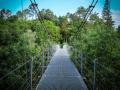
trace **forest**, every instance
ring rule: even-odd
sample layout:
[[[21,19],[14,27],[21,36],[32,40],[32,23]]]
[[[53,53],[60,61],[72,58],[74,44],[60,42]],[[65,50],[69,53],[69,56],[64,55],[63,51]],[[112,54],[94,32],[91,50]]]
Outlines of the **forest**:
[[[92,13],[86,23],[83,27],[79,27],[83,20],[86,12],[88,8],[80,7],[73,13],[68,13],[64,16],[57,16],[49,9],[43,9],[36,15],[33,9],[31,4],[28,8],[22,11],[18,11],[14,16],[10,10],[4,9],[0,10],[0,77],[2,77],[14,69],[25,63],[28,60],[32,59],[34,65],[33,68],[33,79],[32,81],[34,90],[38,82],[38,78],[40,78],[43,72],[41,67],[38,66],[43,64],[47,66],[55,50],[53,46],[57,44],[61,44],[61,48],[64,43],[67,43],[71,47],[70,56],[71,54],[71,59],[83,77],[86,83],[89,90],[92,90],[93,86],[93,71],[94,63],[96,63],[96,86],[97,90],[120,90],[120,26],[114,28],[114,22],[112,21],[112,17],[109,13],[109,17],[107,20],[106,17],[107,17],[106,10],[103,10],[103,15],[101,19],[98,13],[94,12]],[[3,79],[0,78],[0,90],[26,90],[26,65],[19,70],[12,73],[7,77]],[[38,15],[42,20],[42,22],[40,21]],[[44,59],[44,62],[41,60]],[[12,83],[12,85],[9,84]]]

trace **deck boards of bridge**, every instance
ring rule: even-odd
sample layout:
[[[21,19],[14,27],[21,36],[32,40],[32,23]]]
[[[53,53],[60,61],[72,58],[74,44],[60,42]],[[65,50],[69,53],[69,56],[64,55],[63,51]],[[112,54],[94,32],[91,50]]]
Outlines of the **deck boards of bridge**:
[[[87,88],[81,76],[72,62],[69,57],[69,55],[66,47],[65,47],[62,49],[59,48],[54,55],[51,61],[42,77],[40,81],[39,82],[38,86],[37,86],[36,90],[87,90]]]

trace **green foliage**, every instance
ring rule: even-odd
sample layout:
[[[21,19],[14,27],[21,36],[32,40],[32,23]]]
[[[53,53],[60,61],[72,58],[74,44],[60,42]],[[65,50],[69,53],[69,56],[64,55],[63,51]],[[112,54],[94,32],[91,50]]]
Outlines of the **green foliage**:
[[[27,61],[32,57],[33,59],[33,78],[33,87],[35,90],[36,84],[36,80],[41,77],[41,72],[42,72],[41,68],[36,68],[40,65],[42,65],[42,60],[44,55],[44,63],[46,66],[49,62],[47,56],[49,56],[48,51],[53,51],[50,49],[54,43],[62,43],[66,42],[72,47],[72,51],[71,56],[72,59],[79,71],[80,71],[81,67],[81,62],[80,62],[82,55],[84,60],[83,63],[83,71],[85,79],[85,81],[89,89],[92,90],[93,80],[93,60],[97,58],[97,70],[96,77],[97,89],[100,90],[119,90],[120,82],[120,68],[119,70],[120,64],[120,52],[119,54],[120,48],[120,30],[118,26],[117,32],[112,26],[110,28],[105,25],[103,19],[100,19],[97,13],[92,14],[84,27],[79,29],[78,31],[78,27],[81,23],[86,12],[86,9],[83,7],[79,7],[77,11],[73,14],[69,13],[68,12],[66,16],[56,17],[51,10],[47,9],[46,10],[44,9],[39,12],[39,14],[42,18],[43,19],[42,23],[36,19],[28,20],[29,17],[34,17],[35,12],[32,12],[32,8],[26,9],[22,11],[24,12],[17,12],[17,14],[12,16],[7,16],[1,13],[0,18],[0,77],[4,76],[5,75],[9,72],[22,64]],[[20,71],[16,72],[16,74],[13,74],[0,84],[0,89],[2,88],[4,90],[5,88],[10,86],[9,83],[13,83],[16,79],[16,87],[11,89],[13,90],[17,90],[19,86],[23,84],[26,78],[26,75],[24,75],[24,78],[21,77],[26,71],[24,66]],[[9,10],[2,10],[6,12]],[[38,72],[38,75],[36,75],[36,72]]]
[[[72,44],[71,44],[74,49],[72,54],[71,57],[73,61],[77,67],[80,72],[80,66],[81,61],[80,63],[81,58],[80,57],[82,54],[84,59],[83,64],[83,71],[86,83],[89,89],[92,90],[93,84],[93,60],[96,59],[97,59],[97,63],[96,68],[97,68],[96,73],[96,86],[98,90],[108,90],[106,89],[113,90],[119,90],[119,77],[120,79],[119,75],[120,71],[117,67],[119,67],[120,60],[120,56],[119,52],[120,48],[119,43],[120,45],[120,40],[118,37],[118,32],[117,32],[112,28],[107,28],[102,19],[100,19],[96,14],[92,14],[90,18],[90,22],[87,22],[86,27],[85,27],[79,31],[76,37],[74,35],[76,35],[76,33],[73,33],[74,38],[74,41],[72,38],[72,41],[70,43],[72,42]]]
[[[110,2],[112,1],[109,0],[105,0],[104,8],[102,14],[103,14],[102,18],[103,16],[103,20],[104,20],[106,25],[111,28],[113,24],[112,18],[110,10]]]
[[[44,62],[46,66],[49,62],[47,56],[48,58],[48,52],[51,47],[51,43],[58,42],[60,37],[59,28],[60,27],[55,26],[54,22],[48,20],[44,20],[44,23],[39,22],[41,21],[35,20],[28,20],[26,19],[30,12],[28,11],[30,10],[24,10],[24,18],[22,17],[22,13],[18,12],[17,15],[12,16],[6,19],[5,20],[2,16],[0,23],[0,77],[4,76],[5,75],[16,68],[24,63],[33,57],[33,71],[36,71],[34,72],[33,73],[33,88],[35,88],[38,81],[35,81],[39,78],[38,77],[40,78],[42,73],[41,67],[39,67],[37,66],[41,65],[43,57],[43,50],[44,52],[45,58]],[[24,84],[26,80],[26,67],[24,67],[19,70],[18,71],[11,74],[6,78],[4,80],[0,81],[0,90],[9,89],[15,90],[19,88],[23,89],[20,86]],[[14,84],[15,82],[14,88],[13,86],[12,88],[10,83]],[[38,73],[38,68],[39,68],[39,72]],[[37,71],[37,76],[36,74]]]
[[[47,21],[44,21],[44,26],[46,26],[46,27],[48,31],[47,30],[49,37],[50,35],[50,40],[51,38],[54,42],[58,42],[60,38],[60,32],[59,27],[55,26],[55,24],[53,22],[49,21],[45,20]]]
[[[42,18],[46,20],[53,21],[55,24],[57,19],[57,18],[54,14],[50,9],[42,9],[39,13]]]

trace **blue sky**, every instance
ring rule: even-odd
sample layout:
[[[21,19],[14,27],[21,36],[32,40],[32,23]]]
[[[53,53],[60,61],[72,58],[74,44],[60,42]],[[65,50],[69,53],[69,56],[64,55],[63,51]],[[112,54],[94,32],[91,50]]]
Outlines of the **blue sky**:
[[[83,6],[87,8],[90,4],[93,1],[91,0],[36,0],[37,4],[38,2],[39,8],[40,9],[44,9],[42,8],[46,9],[48,8],[52,10],[57,16],[61,16],[66,14],[68,12],[74,13],[77,9],[78,7]],[[0,0],[0,9],[4,8],[9,9],[14,13],[19,10],[21,10],[21,0]],[[120,0],[111,0],[111,10],[114,22],[115,21],[116,21],[116,25],[118,25],[120,22]],[[99,0],[98,5],[97,3],[95,10],[94,8],[94,12],[97,12],[101,14],[104,3],[104,0]],[[27,8],[29,6],[30,2],[30,0],[23,0],[24,8]]]

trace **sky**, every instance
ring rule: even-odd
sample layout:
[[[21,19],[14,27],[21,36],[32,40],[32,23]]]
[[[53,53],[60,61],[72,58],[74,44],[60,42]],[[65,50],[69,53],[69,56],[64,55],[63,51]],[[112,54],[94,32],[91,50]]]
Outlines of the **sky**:
[[[38,4],[40,10],[44,8],[45,9],[51,9],[54,13],[54,14],[58,16],[62,16],[66,14],[67,12],[74,13],[77,9],[78,7],[83,6],[86,8],[91,4],[92,0],[36,0],[36,1]],[[4,9],[3,8],[11,10],[14,14],[19,10],[21,10],[21,0],[0,0],[0,9]],[[114,22],[115,20],[115,26],[118,26],[120,23],[120,0],[111,0],[111,12],[113,19]],[[99,13],[99,16],[101,16],[102,8],[103,10],[104,2],[106,0],[99,0],[93,12],[95,12]],[[24,9],[28,7],[30,4],[30,0],[23,0]]]

